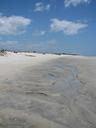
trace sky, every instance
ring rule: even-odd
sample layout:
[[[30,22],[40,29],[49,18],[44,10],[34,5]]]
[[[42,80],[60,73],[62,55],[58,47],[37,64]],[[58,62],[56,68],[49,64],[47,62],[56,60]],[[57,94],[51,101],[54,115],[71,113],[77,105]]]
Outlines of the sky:
[[[43,52],[50,52],[52,53],[59,52],[74,53],[84,55],[96,55],[96,0],[0,0],[0,49],[19,50]]]

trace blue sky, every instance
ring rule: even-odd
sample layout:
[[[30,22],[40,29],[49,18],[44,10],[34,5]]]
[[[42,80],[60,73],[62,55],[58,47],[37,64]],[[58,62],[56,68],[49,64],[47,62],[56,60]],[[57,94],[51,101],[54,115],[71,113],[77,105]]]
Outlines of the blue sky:
[[[96,55],[96,0],[0,0],[0,48],[10,49],[17,50],[34,50],[44,52],[62,52],[77,53],[83,55]]]

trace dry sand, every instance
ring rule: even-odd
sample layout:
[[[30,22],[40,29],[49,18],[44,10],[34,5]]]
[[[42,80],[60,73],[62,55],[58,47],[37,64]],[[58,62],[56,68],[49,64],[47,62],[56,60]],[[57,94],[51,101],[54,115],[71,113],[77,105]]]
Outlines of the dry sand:
[[[35,54],[21,53],[16,54],[12,53],[6,53],[9,55],[0,57],[0,128],[96,128],[96,57],[69,56],[65,56],[61,55],[62,56],[47,54],[45,55],[33,53]]]

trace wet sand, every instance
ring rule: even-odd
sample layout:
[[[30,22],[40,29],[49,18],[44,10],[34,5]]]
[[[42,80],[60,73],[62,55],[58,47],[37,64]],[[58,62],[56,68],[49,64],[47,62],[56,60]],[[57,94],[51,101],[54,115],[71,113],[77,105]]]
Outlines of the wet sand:
[[[96,128],[96,57],[67,56],[63,56],[41,55],[36,57],[32,56],[17,55],[17,60],[16,56],[10,59],[10,57],[0,57],[0,128]]]

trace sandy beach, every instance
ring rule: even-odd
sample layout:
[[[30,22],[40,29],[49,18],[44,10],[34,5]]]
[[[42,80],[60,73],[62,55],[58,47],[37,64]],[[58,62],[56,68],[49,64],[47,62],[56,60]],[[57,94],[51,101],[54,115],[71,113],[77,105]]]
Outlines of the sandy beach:
[[[96,57],[75,56],[67,55],[56,55],[48,54],[26,53],[17,53],[7,52],[7,56],[0,56],[0,128],[96,128]]]

